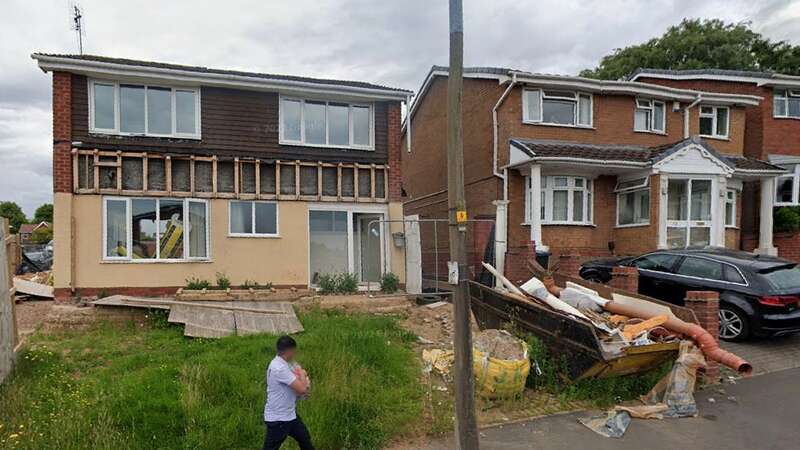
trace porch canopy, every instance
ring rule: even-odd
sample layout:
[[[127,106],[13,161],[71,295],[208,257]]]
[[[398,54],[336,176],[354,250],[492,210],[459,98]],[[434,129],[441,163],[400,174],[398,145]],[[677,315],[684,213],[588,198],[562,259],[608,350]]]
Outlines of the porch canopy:
[[[652,147],[625,145],[604,145],[546,140],[510,139],[509,164],[504,168],[518,170],[528,178],[528,211],[543,211],[542,202],[554,198],[545,185],[548,179],[566,183],[566,189],[576,188],[572,184],[585,182],[574,181],[570,176],[576,175],[589,180],[601,175],[616,175],[618,180],[615,193],[637,188],[644,189],[652,175],[659,175],[658,198],[646,199],[658,204],[657,227],[659,248],[672,248],[699,245],[724,246],[726,225],[729,217],[736,215],[735,191],[741,191],[743,181],[759,181],[761,185],[759,252],[775,254],[772,242],[772,214],[776,177],[785,173],[785,169],[767,162],[742,156],[721,154],[706,141],[698,137],[691,137],[678,142]],[[541,247],[546,247],[547,242],[542,242],[541,224],[570,224],[575,222],[554,220],[555,214],[530,214],[527,218],[531,227],[531,240]],[[591,223],[592,208],[590,204],[581,214],[586,225]],[[623,225],[617,223],[617,227],[634,226],[639,224]],[[569,197],[570,211],[575,205]],[[732,195],[734,206],[730,209]],[[643,184],[636,186],[638,179]]]

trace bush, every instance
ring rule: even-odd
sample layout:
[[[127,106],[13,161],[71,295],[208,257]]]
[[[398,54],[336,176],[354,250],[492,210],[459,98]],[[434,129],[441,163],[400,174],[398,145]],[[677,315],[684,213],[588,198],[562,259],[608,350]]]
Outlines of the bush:
[[[393,273],[389,272],[382,276],[381,281],[380,287],[382,292],[389,294],[395,293],[399,288],[399,277]]]
[[[205,280],[194,277],[189,277],[191,278],[186,279],[186,289],[193,290],[199,290],[206,289],[210,288],[211,284],[208,280]]]
[[[220,289],[225,290],[229,288],[230,288],[231,284],[230,280],[226,275],[225,273],[221,272],[217,272],[216,275],[216,279],[217,285]]]
[[[779,207],[774,213],[774,231],[783,232],[791,232],[800,230],[800,207]]]
[[[317,285],[320,293],[324,295],[332,294],[336,292],[336,282],[337,276],[330,274],[322,274],[318,276]]]
[[[336,292],[342,294],[350,294],[358,292],[358,280],[355,274],[349,273],[343,273],[338,275],[337,279],[336,288]]]
[[[254,289],[258,289],[262,286],[256,281],[247,279],[243,282],[242,287],[246,289],[252,288]]]

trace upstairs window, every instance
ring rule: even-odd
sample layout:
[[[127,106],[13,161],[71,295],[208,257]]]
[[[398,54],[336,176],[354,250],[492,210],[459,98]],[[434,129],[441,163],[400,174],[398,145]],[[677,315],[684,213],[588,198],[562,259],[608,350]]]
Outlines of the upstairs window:
[[[728,139],[729,121],[729,108],[720,106],[700,106],[699,127],[700,135],[704,137],[723,139]]]
[[[191,88],[177,88],[98,81],[91,81],[90,86],[90,130],[95,133],[107,133],[112,134],[186,138],[200,138],[200,117],[199,90]]]
[[[567,126],[592,127],[592,98],[591,94],[569,91],[525,89],[523,93],[523,122]]]
[[[660,101],[648,99],[636,99],[634,118],[634,131],[646,132],[665,133],[665,103]]]
[[[779,118],[800,118],[800,90],[774,90],[774,117]]]
[[[286,98],[280,98],[280,140],[282,144],[364,149],[369,150],[374,149],[373,131],[374,127],[373,108],[368,104],[359,104]]]

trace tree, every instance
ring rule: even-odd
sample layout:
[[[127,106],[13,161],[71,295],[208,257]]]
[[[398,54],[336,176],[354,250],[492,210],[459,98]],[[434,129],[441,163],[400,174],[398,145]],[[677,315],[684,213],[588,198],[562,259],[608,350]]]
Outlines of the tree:
[[[30,237],[30,241],[36,244],[45,244],[53,239],[53,231],[48,227],[43,227],[38,228],[32,232]]]
[[[49,203],[45,203],[40,206],[36,209],[33,221],[35,223],[47,222],[52,224],[53,220],[53,204]]]
[[[784,41],[774,42],[751,30],[749,22],[733,24],[716,19],[707,20],[691,19],[684,19],[679,25],[670,27],[661,37],[652,39],[644,43],[614,50],[611,54],[602,58],[598,67],[582,71],[581,76],[603,79],[623,79],[639,68],[672,69],[705,69],[709,68],[738,70],[767,71],[789,74],[800,74],[800,46],[794,46]]]
[[[16,233],[21,225],[27,222],[27,218],[19,205],[14,202],[0,202],[0,217],[4,217],[9,219],[11,233]]]

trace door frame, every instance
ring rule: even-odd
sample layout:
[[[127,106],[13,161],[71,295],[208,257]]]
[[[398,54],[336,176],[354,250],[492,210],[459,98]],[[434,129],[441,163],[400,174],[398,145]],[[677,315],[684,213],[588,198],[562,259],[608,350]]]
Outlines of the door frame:
[[[387,218],[383,214],[371,212],[367,213],[356,211],[351,213],[354,219],[356,215],[364,215],[368,219],[367,226],[371,224],[378,227],[380,247],[379,246],[380,269],[378,274],[379,278],[385,273],[385,255],[386,251],[385,246],[386,238],[384,228],[381,224]],[[358,220],[352,234],[353,240],[351,247],[353,250],[353,268],[354,272],[359,278],[359,283],[377,283],[381,280],[367,281],[363,281],[363,268],[362,261],[356,261],[355,255],[356,245],[356,238],[359,244],[358,253],[359,257],[363,257],[363,249],[361,240],[362,226],[362,221]],[[355,271],[356,267],[359,269],[357,273]]]
[[[668,227],[686,226],[686,243],[688,247],[690,240],[690,231],[693,222],[709,223],[709,246],[724,246],[724,234],[720,233],[720,229],[724,230],[724,214],[720,215],[720,205],[724,205],[716,193],[725,188],[727,183],[720,176],[708,174],[667,174],[661,173],[661,194],[659,212],[659,249],[669,249],[667,238]],[[710,207],[711,219],[707,221],[694,221],[690,219],[691,215],[691,180],[702,180],[711,182],[710,191]],[[687,187],[687,220],[668,220],[669,184],[669,180],[688,180]]]
[[[312,275],[311,270],[310,220],[310,215],[311,211],[338,211],[347,213],[348,255],[348,271],[355,274],[355,261],[354,242],[355,230],[353,224],[353,214],[374,214],[382,217],[382,220],[388,220],[389,214],[389,210],[388,205],[384,204],[333,203],[309,203],[307,208],[306,221],[305,225],[306,229],[307,263],[307,281],[309,289],[315,287],[311,280]],[[388,244],[387,235],[381,225],[381,265],[380,272],[381,276],[386,272],[386,268],[391,267],[391,263],[390,258],[391,252],[385,250]],[[358,284],[366,286],[367,282],[361,283]]]

